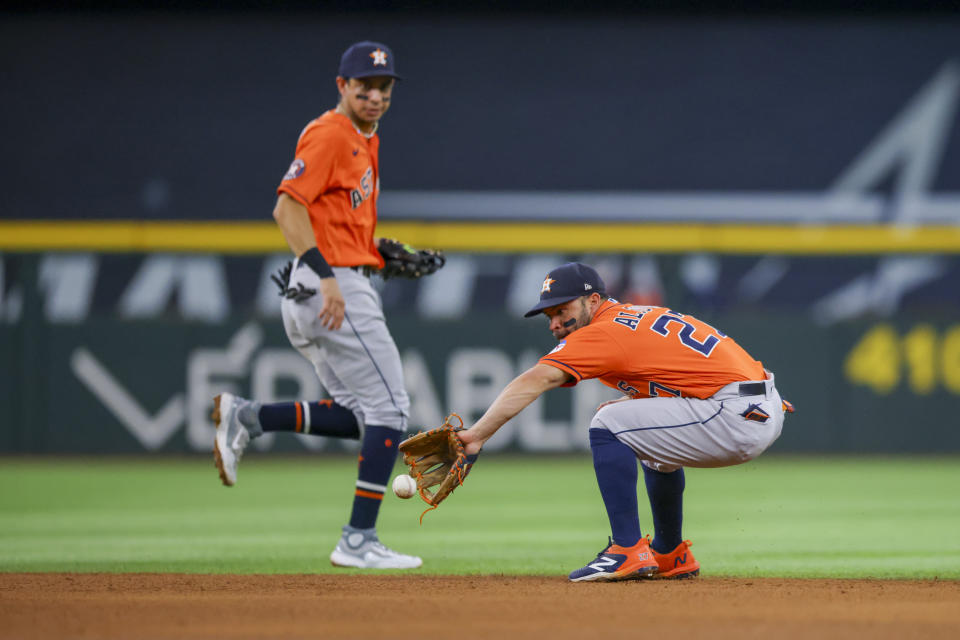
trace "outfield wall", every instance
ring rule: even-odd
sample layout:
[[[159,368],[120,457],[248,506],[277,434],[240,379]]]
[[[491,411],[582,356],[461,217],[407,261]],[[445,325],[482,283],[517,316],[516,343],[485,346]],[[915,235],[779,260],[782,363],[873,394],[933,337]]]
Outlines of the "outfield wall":
[[[859,256],[855,257],[742,256],[695,254],[454,254],[441,272],[423,281],[377,281],[391,328],[401,351],[412,401],[414,426],[436,425],[451,410],[470,420],[479,416],[502,386],[554,346],[541,318],[523,320],[522,313],[537,298],[544,272],[564,260],[577,259],[597,265],[613,294],[622,300],[665,305],[703,319],[732,336],[774,372],[783,394],[798,406],[775,450],[805,452],[954,452],[960,449],[960,436],[952,417],[960,395],[960,259],[954,255]],[[183,452],[209,450],[213,430],[208,417],[213,395],[227,389],[266,400],[323,397],[323,392],[309,364],[287,345],[279,317],[279,300],[269,276],[286,260],[286,254],[246,255],[160,253],[5,253],[0,260],[0,355],[1,452],[70,453]],[[586,430],[595,405],[616,394],[595,382],[552,392],[521,415],[488,446],[543,452],[586,450]],[[292,435],[256,441],[266,449],[340,451],[342,443]]]
[[[296,136],[306,122],[334,104],[336,61],[349,42],[373,37],[392,45],[403,80],[382,123],[380,234],[449,252],[448,266],[423,282],[380,283],[388,318],[402,352],[417,425],[435,425],[450,410],[475,418],[502,384],[552,346],[541,320],[521,320],[549,269],[570,258],[596,264],[616,297],[691,312],[732,335],[774,371],[783,392],[800,408],[775,448],[782,451],[955,452],[960,446],[954,415],[960,387],[960,24],[954,15],[813,14],[793,17],[515,16],[344,15],[271,11],[236,13],[22,13],[0,19],[5,94],[0,111],[0,452],[184,452],[210,449],[209,398],[226,388],[268,399],[322,395],[307,365],[285,344],[270,274],[286,260],[287,247],[270,217],[277,184],[293,157]],[[583,450],[588,416],[606,391],[589,384],[553,392],[490,445],[541,451]],[[339,442],[263,438],[257,447],[338,450]]]

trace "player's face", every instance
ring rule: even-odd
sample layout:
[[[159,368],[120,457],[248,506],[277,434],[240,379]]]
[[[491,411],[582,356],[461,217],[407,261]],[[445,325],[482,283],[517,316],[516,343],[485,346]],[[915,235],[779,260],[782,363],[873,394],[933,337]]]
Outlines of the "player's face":
[[[549,328],[557,341],[561,340],[577,329],[588,324],[592,318],[592,310],[588,302],[589,297],[584,296],[556,306],[545,309],[544,314],[549,318]]]
[[[347,80],[341,77],[337,77],[337,83],[341,98],[339,107],[360,129],[369,131],[373,126],[384,114],[390,106],[391,95],[394,84],[394,78],[387,76],[376,76],[365,78],[351,78]]]

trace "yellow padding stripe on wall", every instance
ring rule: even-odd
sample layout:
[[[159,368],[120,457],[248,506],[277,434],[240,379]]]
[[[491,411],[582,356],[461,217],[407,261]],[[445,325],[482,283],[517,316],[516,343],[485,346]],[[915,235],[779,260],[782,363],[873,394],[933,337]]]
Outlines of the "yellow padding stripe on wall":
[[[666,253],[700,251],[730,254],[754,254],[913,253],[917,252],[960,253],[960,227],[948,226],[903,228],[892,226],[807,226],[676,224],[570,223],[382,222],[378,227],[378,235],[398,238],[415,246],[437,248],[450,252],[641,252]],[[262,253],[287,251],[287,246],[277,226],[271,222],[220,222],[36,221],[0,221],[0,251],[59,251]]]
[[[161,222],[105,221],[76,222],[72,221],[37,222],[17,221],[10,222],[0,221],[0,250],[23,251],[68,250],[83,250],[117,252],[142,252],[165,251],[259,253],[283,250],[287,247],[276,224],[261,222],[228,223],[220,222]]]

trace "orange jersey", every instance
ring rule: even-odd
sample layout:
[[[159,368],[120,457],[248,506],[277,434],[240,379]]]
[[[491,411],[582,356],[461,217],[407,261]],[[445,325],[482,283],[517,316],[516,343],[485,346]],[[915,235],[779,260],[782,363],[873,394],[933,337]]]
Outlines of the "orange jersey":
[[[368,138],[359,132],[348,117],[331,110],[312,121],[303,129],[297,144],[295,158],[276,192],[285,193],[305,206],[308,210],[318,249],[330,265],[344,267],[370,265],[382,268],[384,263],[374,244],[374,233],[377,221],[376,202],[379,192],[378,153],[380,138],[375,134]]]
[[[639,306],[608,300],[601,305],[590,324],[574,331],[538,362],[556,367],[574,377],[571,386],[584,379],[598,378],[601,382],[635,398],[666,396],[707,398],[729,383],[739,381],[765,380],[766,376],[761,362],[755,360],[731,338],[707,324],[694,318],[663,307]]]

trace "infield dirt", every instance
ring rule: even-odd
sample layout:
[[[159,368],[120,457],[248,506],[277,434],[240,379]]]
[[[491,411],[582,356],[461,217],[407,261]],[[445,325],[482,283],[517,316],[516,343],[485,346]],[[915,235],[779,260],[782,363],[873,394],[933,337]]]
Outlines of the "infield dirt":
[[[718,638],[960,638],[960,581],[813,580],[700,578],[695,580],[573,584],[562,577],[321,575],[35,574],[0,574],[0,637],[21,639],[78,638],[383,638],[395,637],[584,639],[589,638],[689,637]]]

